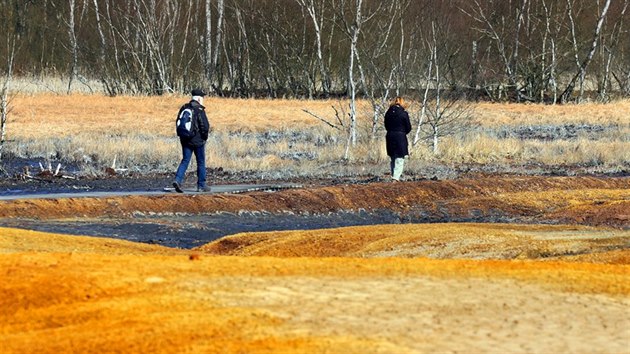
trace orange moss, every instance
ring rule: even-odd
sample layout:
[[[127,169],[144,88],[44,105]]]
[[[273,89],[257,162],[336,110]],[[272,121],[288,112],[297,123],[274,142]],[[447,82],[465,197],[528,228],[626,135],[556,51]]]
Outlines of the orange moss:
[[[630,264],[623,261],[630,254],[630,250],[624,249],[630,239],[630,231],[577,226],[553,225],[473,224],[458,223],[456,224],[416,224],[363,226],[307,231],[286,231],[251,233],[245,233],[225,237],[198,248],[201,252],[217,255],[289,257],[355,257],[368,258],[407,257],[411,258],[424,257],[444,259],[551,259],[559,260],[572,259],[582,260],[587,258],[575,258],[574,254],[600,254],[591,258],[593,262],[607,263],[608,258],[615,264]],[[618,254],[606,255],[610,249],[620,249]]]

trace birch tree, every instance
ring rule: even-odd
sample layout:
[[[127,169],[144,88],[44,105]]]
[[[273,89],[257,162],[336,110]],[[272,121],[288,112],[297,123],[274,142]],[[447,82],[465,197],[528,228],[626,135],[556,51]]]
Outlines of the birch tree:
[[[312,22],[315,35],[315,44],[317,63],[319,70],[319,76],[320,84],[323,94],[327,96],[330,92],[331,88],[330,78],[323,54],[323,42],[322,42],[324,23],[324,14],[325,4],[323,0],[317,2],[314,0],[295,0],[302,8],[306,10]]]
[[[486,90],[491,99],[546,100],[557,95],[557,101],[583,98],[590,82],[596,83],[600,101],[630,91],[629,47],[627,39],[628,0],[445,0],[441,1],[307,0],[36,0],[1,0],[0,23],[16,23],[21,28],[28,28],[14,62],[14,72],[27,75],[61,75],[65,78],[63,90],[69,92],[88,75],[101,81],[107,94],[132,93],[158,94],[184,90],[184,85],[206,85],[223,95],[261,95],[291,97],[343,96],[356,100],[362,97],[378,96],[391,84],[390,95],[424,89],[416,87],[417,77],[425,74],[427,65],[422,36],[434,20],[437,24],[450,22],[459,35],[439,41],[459,50],[446,53],[440,68],[445,86]],[[356,119],[356,105],[348,112]],[[357,140],[356,131],[351,137],[351,142]]]
[[[577,97],[578,103],[582,99],[584,92],[584,84],[587,68],[591,62],[596,51],[603,24],[610,6],[611,0],[606,0],[606,1],[602,10],[599,14],[595,29],[593,35],[590,48],[585,58],[580,63],[576,52],[576,59],[578,63],[578,69],[569,82],[563,93],[561,95],[561,100],[563,103],[567,102],[573,93],[578,79],[580,80],[580,92],[578,98]],[[570,17],[572,23],[572,27],[574,29],[572,17],[572,0],[567,0],[569,17]],[[574,43],[574,47],[577,47],[575,35],[573,37]]]
[[[107,69],[107,60],[106,56],[107,44],[106,38],[104,33],[101,19],[101,15],[98,0],[93,0],[93,4],[95,16],[95,20],[96,28],[98,35],[100,41],[98,62],[100,79],[109,95],[112,96],[116,94],[115,90],[111,87],[109,83],[109,79]]]
[[[493,12],[498,11],[497,6],[493,1],[483,3],[478,0],[473,0],[473,4],[467,14],[476,22],[481,25],[478,29],[481,33],[489,37],[495,43],[498,57],[503,66],[508,81],[508,85],[513,91],[517,100],[520,100],[520,91],[518,73],[521,29],[523,22],[523,16],[529,0],[520,0],[520,5],[515,11],[513,22],[509,21],[511,19]],[[514,40],[510,41],[509,37],[512,32]],[[486,12],[489,8],[490,13]]]
[[[427,107],[429,98],[429,94],[431,86],[430,84],[432,80],[433,71],[434,57],[433,48],[432,48],[429,62],[425,77],[425,86],[420,109],[418,112],[418,117],[416,123],[416,128],[412,142],[414,146],[420,141],[422,128],[426,117],[427,111]]]
[[[71,89],[73,81],[77,76],[78,56],[78,47],[76,34],[75,27],[75,0],[68,0],[69,10],[69,15],[67,23],[69,40],[71,55],[69,78],[67,90],[67,94],[71,93]]]
[[[212,45],[210,40],[211,36],[211,0],[206,0],[206,36],[207,60],[211,60],[211,62],[206,62],[206,73],[209,83],[213,86],[215,91],[222,91],[222,84],[221,80],[217,80],[220,76],[217,75],[220,57],[220,50],[224,44],[223,41],[223,33],[224,25],[223,25],[225,10],[224,0],[217,0],[217,19],[215,29],[214,45],[212,50],[209,49]]]
[[[428,44],[430,56],[429,63],[427,88],[425,90],[422,108],[418,128],[423,127],[426,133],[425,137],[431,140],[432,149],[434,154],[439,154],[439,144],[440,138],[457,133],[469,128],[473,123],[473,105],[464,97],[456,92],[446,96],[447,91],[444,85],[444,75],[442,69],[445,59],[443,58],[445,47],[441,45],[439,41],[447,37],[446,33],[447,29],[441,29],[432,21],[431,28],[431,36]],[[432,85],[433,96],[429,98],[429,85]],[[420,131],[416,130],[416,136],[420,136]],[[415,136],[413,141],[417,141]]]
[[[541,64],[541,82],[547,81],[552,91],[552,102],[554,105],[557,101],[558,89],[557,91],[556,70],[557,65],[556,40],[552,30],[552,8],[547,5],[547,0],[540,0],[544,11],[544,21],[545,28],[541,46],[541,54],[540,58]],[[539,99],[541,103],[544,101],[546,85],[540,85]],[[550,61],[548,65],[547,46],[549,42]],[[548,71],[548,80],[545,80],[545,75]]]
[[[358,46],[359,38],[363,24],[376,14],[376,11],[366,17],[363,12],[363,0],[341,0],[340,8],[343,12],[347,11],[351,17],[349,19],[344,12],[340,17],[345,32],[349,39],[349,52],[347,84],[348,94],[350,102],[349,120],[350,118],[348,142],[346,146],[346,150],[344,156],[347,160],[349,154],[350,145],[355,146],[357,141],[357,108],[356,104],[357,92],[357,81],[355,78],[355,65],[359,55]]]
[[[212,65],[212,4],[211,0],[205,0],[205,23],[204,30],[205,28],[204,39],[204,70],[208,84],[212,86],[213,80],[214,69]]]
[[[412,50],[413,38],[406,38],[406,28],[412,26],[405,21],[404,16],[411,2],[406,0],[389,3],[380,7],[379,16],[374,19],[368,29],[374,36],[361,47],[361,56],[357,56],[357,62],[361,76],[361,83],[363,87],[363,93],[370,103],[372,111],[372,123],[371,138],[375,138],[379,126],[393,94],[399,95],[401,93],[396,89],[400,87],[401,69],[407,65],[408,52]]]
[[[0,163],[2,160],[6,138],[6,130],[11,109],[10,104],[9,88],[13,77],[14,63],[16,52],[16,48],[19,36],[19,34],[8,28],[6,24],[2,26],[6,36],[4,39],[6,40],[6,58],[0,65],[2,65],[4,70],[0,72],[2,75],[0,85]]]
[[[602,69],[601,80],[599,83],[598,92],[598,99],[603,102],[608,100],[608,88],[612,80],[611,78],[612,66],[613,61],[617,53],[623,31],[625,18],[630,2],[629,0],[624,0],[618,19],[616,22],[610,35],[610,40],[609,44],[603,44],[604,64]]]

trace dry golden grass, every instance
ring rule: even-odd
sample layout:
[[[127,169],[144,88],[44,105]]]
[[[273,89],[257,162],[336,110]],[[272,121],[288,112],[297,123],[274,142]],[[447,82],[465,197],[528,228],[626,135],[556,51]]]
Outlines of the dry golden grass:
[[[11,136],[18,138],[34,138],[73,135],[87,131],[108,132],[114,135],[131,131],[153,135],[172,136],[175,115],[180,106],[188,100],[188,96],[172,95],[144,97],[123,96],[111,97],[96,95],[64,95],[38,94],[27,96],[16,96],[12,101],[13,110],[9,127]],[[207,97],[204,102],[209,119],[217,130],[230,131],[255,131],[280,130],[319,126],[321,122],[301,110],[306,109],[334,122],[334,112],[331,106],[347,105],[347,101],[328,100],[234,99]],[[630,99],[609,104],[551,105],[529,104],[475,103],[475,115],[482,126],[560,124],[569,123],[629,125]],[[368,102],[362,102],[360,112],[368,112]],[[366,114],[363,119],[372,119]]]
[[[601,124],[605,125],[612,124],[629,125],[628,111],[630,113],[630,100],[626,99],[607,104],[597,103],[591,103],[560,105],[526,104],[504,103],[478,103],[475,107],[477,117],[484,126],[523,125],[556,124],[572,123],[577,124]]]
[[[39,94],[31,96],[17,96],[12,100],[13,109],[9,126],[9,134],[14,138],[32,138],[37,139],[54,136],[72,136],[89,132],[110,134],[114,136],[131,131],[141,135],[172,137],[174,133],[174,124],[175,116],[180,106],[189,100],[189,96],[173,95],[144,97],[123,96],[111,97],[96,95],[59,95]],[[335,101],[256,100],[252,99],[229,99],[206,97],[204,103],[208,117],[215,129],[219,131],[258,131],[292,129],[318,125],[319,121],[302,112],[303,107],[324,114]]]
[[[571,140],[544,141],[536,140],[521,140],[513,138],[501,139],[479,134],[473,136],[469,136],[463,139],[456,137],[447,137],[442,140],[439,156],[442,160],[454,162],[487,164],[492,163],[507,164],[515,162],[538,162],[552,166],[573,165],[583,164],[590,166],[618,166],[622,169],[630,163],[630,141],[617,140],[613,141],[602,141],[579,138]],[[434,158],[428,146],[419,146],[413,149],[414,159],[417,155],[422,159],[429,159]]]
[[[67,95],[37,94],[14,96],[7,134],[7,149],[17,156],[65,161],[98,168],[110,165],[115,158],[119,167],[146,170],[149,166],[168,171],[174,169],[180,158],[179,142],[174,135],[174,114],[189,97],[177,95],[153,97],[110,97],[80,94]],[[359,143],[350,150],[350,166],[337,166],[344,153],[346,136],[343,131],[332,129],[303,111],[308,110],[331,121],[335,121],[333,106],[344,107],[348,102],[332,100],[298,100],[228,99],[209,97],[204,101],[214,132],[208,144],[208,165],[233,170],[275,170],[284,165],[287,171],[300,174],[328,174],[337,172],[381,174],[388,170],[388,158],[385,153],[382,126],[375,141],[368,138],[372,119],[368,102],[360,102]],[[597,141],[581,138],[564,141],[526,141],[513,138],[501,139],[491,134],[475,131],[442,139],[438,156],[433,154],[428,144],[422,143],[412,148],[412,158],[406,167],[409,173],[421,173],[425,162],[515,165],[533,162],[551,165],[582,165],[623,171],[630,163],[630,124],[627,113],[630,109],[630,99],[609,104],[556,105],[475,103],[475,119],[481,126],[491,130],[500,127],[536,125],[540,126],[568,124],[618,125]],[[283,140],[277,142],[261,141],[250,133],[284,132]],[[317,154],[315,161],[291,158],[293,152]]]

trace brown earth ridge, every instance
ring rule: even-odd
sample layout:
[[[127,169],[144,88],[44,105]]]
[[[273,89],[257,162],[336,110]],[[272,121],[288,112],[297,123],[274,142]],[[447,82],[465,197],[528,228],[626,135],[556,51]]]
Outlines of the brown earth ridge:
[[[339,211],[378,210],[388,210],[400,213],[440,217],[444,220],[473,218],[480,219],[502,216],[516,216],[534,219],[538,222],[547,221],[619,227],[627,227],[630,221],[630,178],[566,177],[490,177],[484,178],[437,181],[422,181],[399,183],[374,183],[358,185],[343,185],[286,190],[273,193],[259,192],[237,195],[185,195],[141,196],[98,198],[74,198],[0,201],[0,218],[22,218],[53,219],[58,218],[131,216],[135,213],[165,213],[206,214],[220,212],[264,211],[274,213],[287,212],[321,214]]]

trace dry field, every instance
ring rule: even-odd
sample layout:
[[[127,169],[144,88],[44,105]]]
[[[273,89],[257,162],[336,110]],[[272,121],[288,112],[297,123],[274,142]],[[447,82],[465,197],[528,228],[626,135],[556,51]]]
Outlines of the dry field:
[[[486,165],[508,172],[530,165],[542,165],[541,169],[579,168],[592,172],[626,172],[630,163],[630,122],[627,113],[630,109],[630,100],[603,105],[591,103],[578,105],[554,106],[527,104],[474,103],[474,119],[478,127],[459,135],[443,138],[439,155],[433,155],[427,142],[422,142],[413,148],[407,171],[417,176],[424,176],[429,165],[451,166],[455,164]],[[178,162],[180,153],[177,139],[173,135],[174,114],[187,97],[179,96],[145,97],[107,97],[96,95],[71,95],[34,94],[13,97],[8,132],[7,150],[15,156],[35,160],[59,162],[78,166],[80,170],[97,173],[116,159],[117,166],[135,171],[172,171]],[[207,98],[205,105],[214,130],[208,145],[208,165],[235,171],[282,171],[289,176],[311,176],[337,174],[367,174],[382,176],[388,169],[381,128],[376,143],[370,139],[371,110],[366,102],[360,103],[359,142],[351,151],[350,163],[339,163],[344,151],[345,133],[327,126],[302,110],[308,110],[331,121],[335,121],[333,106],[347,111],[347,103],[333,100],[258,100]],[[414,117],[419,108],[417,103],[411,106],[410,111]]]
[[[170,215],[179,214],[212,216],[216,213],[256,212],[321,215],[340,210],[353,211],[386,209],[406,217],[419,213],[457,218],[476,215],[489,220],[498,215],[532,221],[528,224],[454,223],[381,225],[314,230],[235,234],[189,251],[104,238],[73,236],[0,228],[0,347],[3,353],[119,352],[198,353],[630,353],[630,181],[626,178],[564,177],[491,177],[465,180],[408,182],[304,188],[271,193],[257,192],[240,195],[161,196],[95,199],[85,198],[3,201],[0,205],[0,218],[27,218],[41,221],[107,218],[137,218],[138,214]]]

